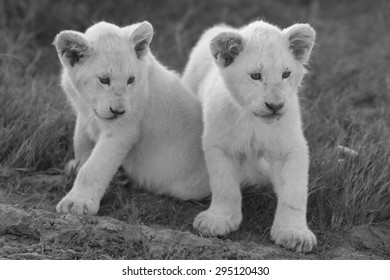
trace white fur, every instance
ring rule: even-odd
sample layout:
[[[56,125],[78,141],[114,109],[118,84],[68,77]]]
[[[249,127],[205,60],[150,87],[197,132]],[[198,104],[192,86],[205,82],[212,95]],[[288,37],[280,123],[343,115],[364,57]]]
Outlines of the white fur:
[[[153,32],[152,26],[146,22],[122,28],[105,22],[100,22],[88,29],[85,34],[73,31],[64,31],[57,35],[54,43],[63,67],[62,86],[77,116],[74,138],[75,159],[69,163],[68,168],[73,168],[79,163],[79,170],[73,188],[57,205],[57,212],[80,214],[94,214],[98,211],[100,201],[119,166],[122,165],[127,174],[144,187],[157,193],[170,195],[183,199],[199,199],[210,195],[209,180],[201,146],[201,137],[202,127],[200,102],[182,84],[179,78],[160,64],[150,52],[148,46],[152,38]],[[103,84],[98,78],[103,76],[110,78],[110,85]],[[125,112],[119,116],[111,112],[110,108],[116,111]],[[135,77],[134,83],[127,85],[129,77]]]
[[[204,233],[215,235],[225,235],[232,231],[237,230],[242,220],[240,183],[244,181],[254,181],[261,183],[270,179],[277,195],[278,201],[274,222],[271,231],[271,237],[276,243],[298,251],[310,251],[316,244],[316,239],[313,233],[308,229],[306,221],[306,210],[308,190],[308,171],[309,163],[308,148],[302,130],[299,104],[297,92],[306,71],[304,65],[309,57],[315,36],[314,30],[308,24],[298,24],[283,30],[262,21],[256,21],[240,29],[224,26],[216,26],[206,31],[193,50],[182,78],[185,84],[198,95],[202,103],[204,126],[202,142],[210,178],[212,200],[209,209],[199,214],[194,221],[194,227]],[[284,104],[277,115],[272,115],[266,104]],[[261,73],[263,80],[252,80],[250,73]],[[282,79],[282,75],[286,70],[291,71],[290,77]]]

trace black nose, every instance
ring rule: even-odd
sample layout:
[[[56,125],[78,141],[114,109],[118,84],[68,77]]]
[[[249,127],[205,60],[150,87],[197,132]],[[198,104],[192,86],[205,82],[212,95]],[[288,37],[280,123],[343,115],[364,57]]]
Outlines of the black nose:
[[[269,103],[265,102],[266,107],[275,113],[281,109],[284,105],[284,103]]]
[[[110,106],[110,109],[111,113],[112,113],[116,116],[121,115],[125,113],[125,110],[121,111],[113,110]]]

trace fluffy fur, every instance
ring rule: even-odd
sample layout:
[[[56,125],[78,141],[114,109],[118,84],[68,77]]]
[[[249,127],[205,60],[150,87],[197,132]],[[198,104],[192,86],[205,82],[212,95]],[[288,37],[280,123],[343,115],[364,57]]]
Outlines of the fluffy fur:
[[[193,50],[182,78],[185,84],[198,95],[202,103],[204,126],[202,144],[210,179],[212,198],[210,207],[195,218],[194,227],[204,233],[215,235],[224,235],[237,230],[242,220],[240,184],[244,181],[262,184],[270,180],[274,187],[278,200],[276,212],[270,236],[276,243],[297,251],[310,251],[316,244],[315,235],[307,228],[306,215],[308,188],[308,171],[309,163],[308,148],[302,130],[299,104],[297,91],[306,72],[305,67],[315,40],[315,31],[307,24],[296,24],[284,30],[262,21],[256,21],[240,29],[222,25],[211,28],[205,32]]]
[[[74,138],[75,159],[68,164],[68,169],[80,166],[73,188],[57,205],[57,212],[79,214],[94,214],[98,212],[100,201],[118,168],[122,165],[127,174],[141,185],[157,193],[170,195],[183,199],[199,199],[210,195],[207,172],[201,147],[201,139],[202,127],[200,102],[182,84],[179,78],[160,64],[151,54],[149,47],[153,34],[153,28],[147,21],[122,28],[112,24],[101,22],[92,26],[84,33],[73,31],[63,31],[56,36],[54,43],[63,68],[62,79],[62,86],[77,116]]]

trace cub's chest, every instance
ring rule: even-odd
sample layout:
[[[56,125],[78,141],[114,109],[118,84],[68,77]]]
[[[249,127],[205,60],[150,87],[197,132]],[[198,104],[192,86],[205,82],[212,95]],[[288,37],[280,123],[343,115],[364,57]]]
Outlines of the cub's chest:
[[[94,116],[89,115],[88,117],[87,115],[84,121],[84,128],[89,138],[95,142],[98,140],[101,130],[99,126],[98,122],[94,117]]]
[[[273,154],[282,152],[284,139],[285,136],[280,134],[277,126],[271,126],[267,124],[263,124],[258,122],[247,122],[245,123],[237,123],[234,127],[233,125],[227,135],[225,135],[225,139],[230,139],[230,141],[223,143],[228,150],[234,155],[238,155],[239,157],[243,157],[260,158],[269,154]]]

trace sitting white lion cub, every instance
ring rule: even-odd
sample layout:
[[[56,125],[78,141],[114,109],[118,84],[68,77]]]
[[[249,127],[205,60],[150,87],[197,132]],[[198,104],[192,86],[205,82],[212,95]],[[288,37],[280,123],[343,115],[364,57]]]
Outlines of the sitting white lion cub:
[[[183,86],[179,78],[160,64],[148,50],[153,34],[153,28],[147,21],[122,28],[102,21],[92,26],[84,33],[73,31],[63,31],[56,36],[54,43],[63,67],[62,86],[77,115],[74,142],[75,160],[70,162],[68,168],[75,167],[79,163],[80,168],[72,189],[57,205],[57,212],[80,214],[94,214],[98,211],[100,201],[118,168],[122,165],[126,172],[141,185],[155,192],[171,195],[183,199],[198,199],[210,195],[209,180],[201,146],[202,123],[200,101]]]
[[[242,219],[240,183],[244,181],[255,182],[266,180],[265,173],[268,164],[270,178],[278,198],[277,208],[270,236],[276,243],[298,251],[310,251],[316,244],[316,236],[307,228],[306,213],[308,190],[308,169],[309,165],[308,148],[303,134],[297,92],[306,71],[304,67],[309,58],[315,39],[315,31],[307,24],[296,24],[283,30],[262,21],[256,21],[240,29],[236,29],[226,26],[217,26],[206,31],[193,50],[183,76],[184,83],[199,96],[202,103],[204,124],[203,139],[203,148],[210,179],[212,199],[209,209],[199,214],[194,221],[194,227],[202,232],[214,235],[223,235],[238,229]]]

